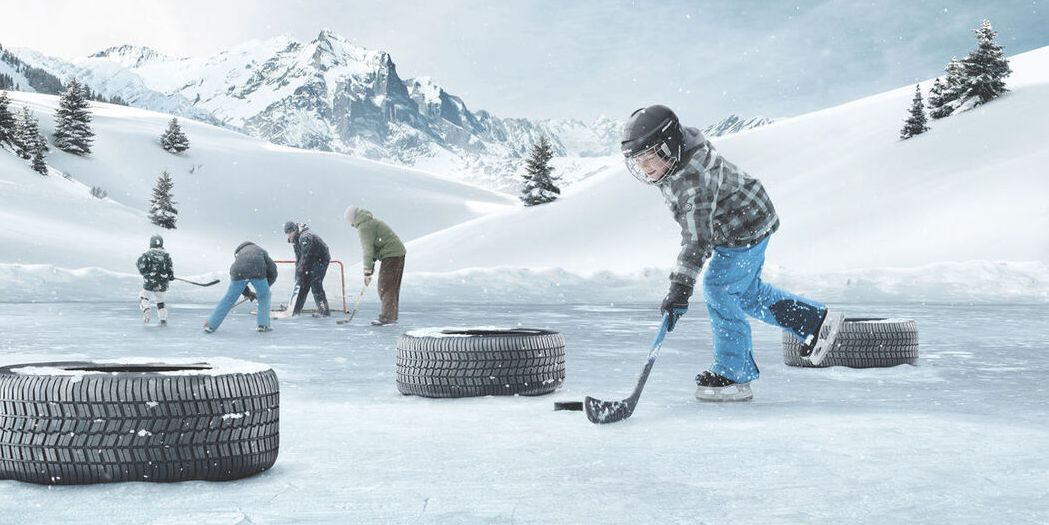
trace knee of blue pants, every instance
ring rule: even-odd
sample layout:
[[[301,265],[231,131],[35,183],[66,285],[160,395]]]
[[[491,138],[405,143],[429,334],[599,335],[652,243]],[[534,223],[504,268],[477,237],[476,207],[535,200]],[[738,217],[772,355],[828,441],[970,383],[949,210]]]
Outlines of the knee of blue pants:
[[[742,294],[734,291],[730,285],[726,285],[710,284],[704,283],[703,290],[704,299],[709,309],[712,308],[718,310],[735,310],[742,305]],[[731,305],[736,306],[736,308],[725,308]]]

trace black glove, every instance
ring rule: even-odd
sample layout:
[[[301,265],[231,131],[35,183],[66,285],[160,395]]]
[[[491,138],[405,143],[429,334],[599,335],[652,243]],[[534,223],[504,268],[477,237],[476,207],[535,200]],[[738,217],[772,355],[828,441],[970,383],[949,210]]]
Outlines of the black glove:
[[[255,292],[254,292],[249,288],[245,287],[244,292],[243,290],[242,295],[248,299],[248,300],[253,302],[257,300],[257,296]]]
[[[688,311],[689,299],[693,292],[693,288],[680,283],[672,283],[669,291],[663,301],[661,308],[662,313],[669,315],[668,332],[673,330],[679,317]]]

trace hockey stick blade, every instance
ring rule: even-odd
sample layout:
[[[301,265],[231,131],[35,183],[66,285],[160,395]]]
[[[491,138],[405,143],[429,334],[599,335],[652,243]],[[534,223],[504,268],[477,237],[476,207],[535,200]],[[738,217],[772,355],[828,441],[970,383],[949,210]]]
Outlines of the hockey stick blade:
[[[215,279],[206,283],[202,283],[189,280],[178,277],[173,278],[179,281],[198,286],[205,287],[211,286],[220,282],[220,279]]]
[[[635,410],[642,391],[655,362],[660,348],[668,330],[669,322],[669,315],[664,315],[663,322],[650,350],[648,357],[637,383],[631,395],[626,399],[619,401],[604,401],[588,396],[584,402],[584,407],[588,420],[595,424],[604,424],[617,422],[629,418]]]
[[[351,322],[357,313],[364,293],[368,285],[364,285],[361,290],[357,297],[352,313],[349,314],[347,318],[341,320],[337,320],[337,324],[340,325],[347,324]]]

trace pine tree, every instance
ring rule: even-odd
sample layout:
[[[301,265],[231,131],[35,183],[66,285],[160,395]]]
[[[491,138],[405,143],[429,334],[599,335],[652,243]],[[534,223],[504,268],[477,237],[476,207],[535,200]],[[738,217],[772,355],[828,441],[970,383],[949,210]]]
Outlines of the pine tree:
[[[81,155],[90,154],[94,135],[90,125],[91,117],[86,88],[74,79],[70,83],[61,96],[59,109],[56,113],[56,126],[54,134],[54,141],[57,148],[72,154]]]
[[[32,169],[44,176],[48,175],[48,167],[45,160],[45,153],[50,150],[47,145],[46,140],[42,135],[38,134],[33,149],[33,155],[31,163]]]
[[[12,144],[13,139],[16,127],[14,115],[10,111],[10,100],[6,91],[0,91],[0,148],[5,144]]]
[[[930,93],[927,102],[927,106],[931,117],[936,118],[934,115],[938,109],[942,107],[944,103],[943,98],[943,85],[938,76],[934,81],[934,82],[930,90]]]
[[[25,160],[29,160],[33,157],[35,146],[42,141],[46,147],[46,142],[37,139],[40,135],[37,120],[27,107],[23,107],[21,112],[17,118],[13,143],[16,154]]]
[[[958,106],[966,88],[965,72],[962,63],[956,58],[953,57],[945,69],[946,75],[944,84],[942,84],[940,97],[938,97],[937,106],[930,111],[930,116],[934,119],[940,119],[951,115]]]
[[[900,135],[901,141],[928,131],[927,120],[925,113],[920,86],[916,86],[915,94],[910,111],[910,115],[906,121],[904,127],[901,131]]]
[[[526,162],[526,171],[524,177],[524,183],[520,198],[527,207],[551,202],[557,199],[560,194],[560,190],[556,184],[556,177],[552,176],[553,168],[548,165],[553,156],[551,145],[545,136],[540,136],[539,142],[533,146],[530,156]]]
[[[979,28],[975,30],[978,46],[962,62],[967,84],[961,97],[966,98],[976,98],[975,106],[984,104],[1000,96],[1008,91],[1003,80],[1012,73],[1007,59],[1004,55],[1002,47],[995,42],[997,34],[993,29],[990,21],[985,19]]]
[[[173,196],[171,192],[173,188],[173,182],[168,171],[164,170],[158,179],[151,200],[150,219],[153,224],[169,229],[175,229],[178,211],[174,206],[176,202],[172,200]]]
[[[161,145],[167,152],[180,153],[189,149],[190,145],[188,138],[182,130],[177,118],[172,118],[167,129],[161,136]]]

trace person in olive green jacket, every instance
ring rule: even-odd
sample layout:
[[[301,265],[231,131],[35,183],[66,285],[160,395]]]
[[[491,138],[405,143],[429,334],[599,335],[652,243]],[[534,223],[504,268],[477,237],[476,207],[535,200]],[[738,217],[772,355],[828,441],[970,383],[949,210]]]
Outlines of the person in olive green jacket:
[[[364,286],[368,286],[372,279],[375,261],[380,261],[380,267],[377,286],[382,306],[379,318],[371,324],[379,326],[394,324],[398,321],[399,297],[406,252],[404,244],[386,223],[373,217],[372,213],[367,210],[351,205],[345,212],[345,219],[358,231],[363,253]]]

